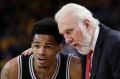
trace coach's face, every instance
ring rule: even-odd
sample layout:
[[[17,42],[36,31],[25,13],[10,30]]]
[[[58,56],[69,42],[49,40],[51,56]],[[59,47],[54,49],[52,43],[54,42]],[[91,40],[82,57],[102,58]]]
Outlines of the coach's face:
[[[38,67],[41,68],[45,68],[51,66],[53,66],[56,62],[56,54],[59,52],[60,46],[55,40],[53,36],[44,34],[36,34],[33,39],[32,45],[32,49],[34,57],[35,65],[36,63]]]
[[[91,30],[91,25],[89,21],[89,20],[82,21],[78,21],[77,18],[72,15],[67,15],[63,17],[57,21],[58,25],[58,27],[60,34],[62,34],[64,36],[66,43],[70,44],[72,46],[78,50],[79,52],[80,53],[84,55],[88,53],[90,49],[90,45],[92,40],[92,36],[90,32]]]

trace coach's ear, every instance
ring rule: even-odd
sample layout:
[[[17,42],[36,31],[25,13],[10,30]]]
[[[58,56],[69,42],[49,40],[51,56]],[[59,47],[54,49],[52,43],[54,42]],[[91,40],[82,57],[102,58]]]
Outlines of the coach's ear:
[[[86,19],[85,21],[84,19],[84,24],[86,27],[87,32],[88,32],[92,37],[95,31],[95,28],[93,27],[91,22],[90,21]]]
[[[87,27],[85,28],[89,30],[91,27],[91,22],[87,19],[84,20],[84,25]]]

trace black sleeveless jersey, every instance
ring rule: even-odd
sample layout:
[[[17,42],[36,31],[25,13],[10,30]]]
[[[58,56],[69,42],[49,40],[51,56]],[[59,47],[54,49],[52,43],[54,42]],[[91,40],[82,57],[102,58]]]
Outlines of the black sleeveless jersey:
[[[27,56],[20,55],[17,57],[18,65],[18,79],[37,79],[34,72],[33,65],[32,60],[33,62],[33,55]],[[66,54],[59,53],[57,56],[57,67],[52,77],[52,78],[49,79],[70,79],[70,74],[69,76],[70,72],[69,74],[70,65],[70,62],[73,55],[73,54],[66,55]]]

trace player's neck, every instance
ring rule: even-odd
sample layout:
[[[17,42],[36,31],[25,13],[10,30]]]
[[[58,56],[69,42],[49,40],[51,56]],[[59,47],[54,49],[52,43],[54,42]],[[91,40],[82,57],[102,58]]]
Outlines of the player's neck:
[[[41,68],[40,68],[35,65],[34,66],[35,76],[36,74],[37,79],[50,79],[53,75],[55,71],[57,66],[57,62],[55,61],[54,60],[53,65],[52,63],[49,67]]]

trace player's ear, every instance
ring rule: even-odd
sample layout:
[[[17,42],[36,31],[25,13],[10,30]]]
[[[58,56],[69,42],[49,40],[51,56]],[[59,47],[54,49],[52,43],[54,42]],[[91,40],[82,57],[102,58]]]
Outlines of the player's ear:
[[[59,44],[57,47],[57,51],[61,51],[62,47],[62,44]]]
[[[60,52],[62,48],[62,44],[59,44],[58,49]]]

